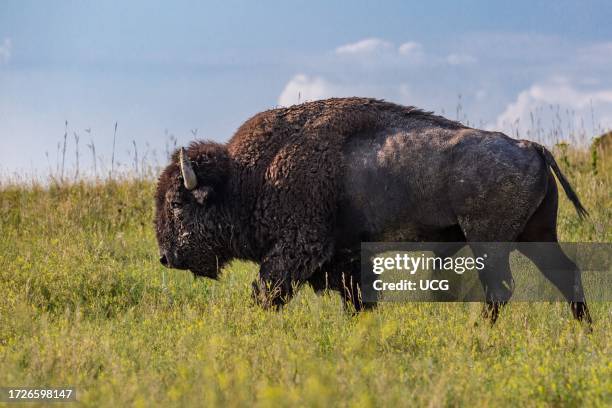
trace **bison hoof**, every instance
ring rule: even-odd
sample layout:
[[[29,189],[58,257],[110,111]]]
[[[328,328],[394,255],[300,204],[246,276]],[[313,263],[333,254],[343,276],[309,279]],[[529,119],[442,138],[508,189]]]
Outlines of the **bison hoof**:
[[[484,319],[488,319],[491,325],[495,324],[499,316],[500,309],[504,307],[508,303],[503,301],[502,302],[498,301],[487,301],[483,306],[482,312],[481,314]]]
[[[589,312],[588,308],[585,302],[571,302],[570,305],[572,311],[573,317],[577,320],[582,322],[586,322],[589,332],[592,332],[592,319]]]
[[[257,280],[252,283],[252,296],[256,304],[257,304],[265,309],[269,309],[273,308],[277,310],[281,308],[289,299],[289,294],[284,292],[279,285],[273,285]]]

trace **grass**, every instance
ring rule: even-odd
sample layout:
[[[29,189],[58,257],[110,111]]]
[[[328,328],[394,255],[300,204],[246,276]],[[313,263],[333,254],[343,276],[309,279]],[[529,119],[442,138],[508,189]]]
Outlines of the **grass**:
[[[344,311],[337,294],[318,296],[305,287],[282,312],[263,311],[250,301],[250,283],[257,273],[257,265],[237,261],[227,267],[220,282],[194,278],[187,272],[166,270],[159,265],[152,225],[154,182],[125,180],[40,186],[8,185],[0,187],[0,386],[75,386],[81,406],[334,406],[609,406],[612,402],[612,308],[610,302],[591,303],[591,312],[595,323],[591,334],[572,319],[568,306],[562,303],[510,303],[493,329],[480,318],[480,304],[414,303],[381,305],[377,309],[354,316]],[[589,153],[563,149],[556,154],[592,217],[580,223],[567,199],[562,196],[559,220],[562,241],[612,241],[611,169],[609,160],[594,171]]]

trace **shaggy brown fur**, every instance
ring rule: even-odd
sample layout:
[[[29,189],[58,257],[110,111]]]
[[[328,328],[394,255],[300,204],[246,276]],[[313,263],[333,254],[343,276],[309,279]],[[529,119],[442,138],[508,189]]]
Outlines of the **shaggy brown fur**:
[[[367,98],[341,98],[313,102],[259,113],[242,125],[226,146],[209,142],[193,142],[186,152],[197,176],[197,187],[190,192],[184,187],[176,153],[160,177],[157,192],[156,223],[162,263],[171,267],[189,269],[198,275],[216,277],[221,266],[232,258],[248,259],[261,263],[259,280],[253,286],[260,302],[280,304],[288,299],[297,285],[308,281],[316,288],[330,287],[338,290],[359,309],[359,243],[364,240],[495,241],[515,241],[534,223],[532,216],[547,217],[546,225],[529,235],[532,240],[556,240],[556,224],[551,228],[550,211],[556,223],[556,196],[546,192],[556,188],[549,167],[553,167],[577,208],[581,208],[577,197],[544,147],[525,141],[518,141],[501,134],[476,130],[418,109]],[[504,302],[510,297],[506,286],[482,278],[491,306]],[[589,314],[581,298],[575,316],[580,318]],[[537,211],[549,195],[551,200],[544,215]],[[575,301],[576,295],[567,293],[568,300]],[[549,235],[537,234],[545,229]]]

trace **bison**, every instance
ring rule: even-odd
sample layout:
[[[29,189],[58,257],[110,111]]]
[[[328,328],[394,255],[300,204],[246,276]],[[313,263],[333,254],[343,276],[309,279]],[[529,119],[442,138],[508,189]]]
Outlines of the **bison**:
[[[501,133],[475,129],[422,110],[368,98],[334,98],[260,112],[243,124],[226,144],[198,141],[176,151],[157,182],[155,223],[161,263],[166,267],[191,270],[195,275],[216,279],[221,268],[234,257],[260,263],[259,276],[252,286],[255,298],[264,305],[283,305],[301,283],[309,282],[317,290],[328,288],[339,291],[358,310],[365,306],[359,299],[360,269],[360,245],[361,241],[494,242],[557,242],[558,191],[553,172],[581,217],[587,213],[550,152],[535,142],[511,138]],[[562,290],[576,319],[590,321],[577,266],[559,249],[555,257],[546,257],[536,251],[524,251],[546,276]],[[487,316],[494,322],[500,307],[511,297],[512,279],[506,253],[501,280],[482,273],[480,277],[485,291]],[[577,282],[568,289],[564,282]]]

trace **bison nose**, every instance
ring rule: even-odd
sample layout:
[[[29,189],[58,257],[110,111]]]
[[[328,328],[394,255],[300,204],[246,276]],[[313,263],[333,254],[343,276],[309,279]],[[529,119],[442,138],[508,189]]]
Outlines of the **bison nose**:
[[[168,266],[168,261],[165,255],[162,255],[159,259],[160,263],[164,266]]]

